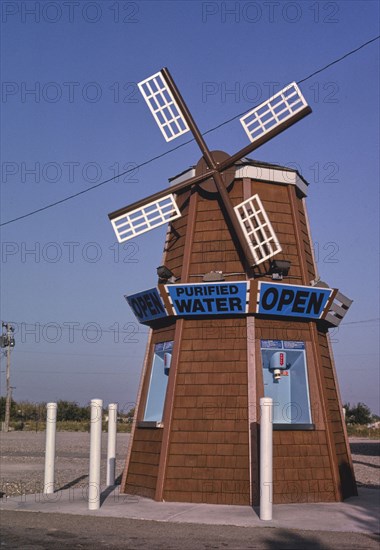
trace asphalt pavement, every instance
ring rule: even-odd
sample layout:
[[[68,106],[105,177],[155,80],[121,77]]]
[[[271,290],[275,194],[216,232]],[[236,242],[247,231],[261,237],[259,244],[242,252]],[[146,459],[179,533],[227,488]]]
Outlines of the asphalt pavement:
[[[50,494],[40,494],[23,495],[1,499],[0,510],[66,514],[97,517],[129,518],[135,520],[147,520],[159,522],[203,524],[212,525],[226,525],[242,527],[268,527],[288,529],[316,530],[376,534],[380,533],[380,490],[359,487],[359,495],[338,503],[302,503],[273,505],[273,519],[269,521],[260,521],[258,508],[245,506],[158,502],[142,497],[120,493],[120,485],[105,488],[101,494],[101,507],[97,510],[89,510],[88,501],[88,493],[86,488],[71,488]]]
[[[34,513],[18,511],[1,513],[2,528],[1,533],[1,548],[5,550],[91,550],[95,549],[130,550],[281,550],[379,550],[379,537],[372,534],[329,531],[258,527],[239,527],[228,525],[181,523],[83,515],[76,515],[49,513]]]

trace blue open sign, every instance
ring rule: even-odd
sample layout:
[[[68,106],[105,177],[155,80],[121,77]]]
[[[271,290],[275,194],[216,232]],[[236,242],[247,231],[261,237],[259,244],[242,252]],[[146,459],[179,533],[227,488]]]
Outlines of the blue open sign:
[[[312,287],[259,282],[259,296],[257,313],[261,314],[270,315],[318,319],[322,317],[325,308],[333,291],[331,289]]]
[[[139,322],[143,323],[147,323],[167,316],[167,312],[156,287],[130,296],[125,296],[127,301]]]

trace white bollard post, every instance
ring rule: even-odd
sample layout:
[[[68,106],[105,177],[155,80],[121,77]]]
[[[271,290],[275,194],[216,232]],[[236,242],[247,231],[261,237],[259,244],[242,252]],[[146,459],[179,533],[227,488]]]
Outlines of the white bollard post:
[[[54,493],[54,479],[55,457],[55,447],[56,427],[57,407],[57,403],[47,403],[46,428],[45,460],[44,481],[44,494],[50,494]]]
[[[115,485],[116,458],[116,444],[117,422],[117,404],[109,404],[108,409],[108,434],[107,457],[107,472],[106,481],[107,487]]]
[[[260,399],[261,418],[260,427],[260,520],[272,520],[273,485],[273,399],[265,397]]]
[[[101,399],[91,399],[91,417],[90,440],[90,454],[89,477],[88,504],[89,510],[96,510],[100,508],[100,473],[101,451],[102,419],[102,409],[103,403]]]

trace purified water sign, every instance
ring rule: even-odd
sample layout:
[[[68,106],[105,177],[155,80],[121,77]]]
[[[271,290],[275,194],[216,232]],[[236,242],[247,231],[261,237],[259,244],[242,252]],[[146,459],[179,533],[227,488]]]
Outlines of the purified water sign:
[[[218,283],[175,285],[167,285],[166,290],[170,298],[175,314],[183,316],[192,315],[206,315],[245,314],[248,310],[248,303],[247,294],[248,284],[245,282],[236,282],[232,283]]]

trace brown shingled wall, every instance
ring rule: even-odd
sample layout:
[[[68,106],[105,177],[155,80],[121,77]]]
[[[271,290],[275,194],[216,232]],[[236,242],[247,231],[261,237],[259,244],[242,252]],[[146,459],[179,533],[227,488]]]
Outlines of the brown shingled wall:
[[[342,494],[343,498],[356,494],[356,489],[353,477],[352,465],[350,460],[349,451],[347,447],[342,419],[342,414],[340,408],[341,405],[337,394],[338,392],[333,365],[330,356],[326,333],[321,330],[317,333],[322,364],[322,372],[324,383],[324,390],[327,400],[327,414],[329,426],[332,436],[336,458]]]
[[[184,326],[173,412],[173,418],[164,496],[165,500],[230,504],[249,504],[249,468],[247,378],[246,339],[246,319],[214,319],[210,325],[210,320],[187,320]]]
[[[172,340],[174,337],[174,327],[171,326],[155,330],[152,339],[147,362],[148,366],[142,388],[141,402],[143,406],[137,405],[137,410],[136,427],[132,435],[133,439],[125,485],[123,489],[126,493],[139,495],[150,498],[154,498],[156,488],[163,433],[161,429],[139,428],[139,422],[143,419],[145,403],[150,377],[154,345],[159,342]]]
[[[157,480],[159,459],[160,457],[162,437],[162,430],[144,429],[137,429],[134,436],[132,453],[128,471],[127,482],[125,488],[125,492],[131,494],[135,494],[154,499]]]

